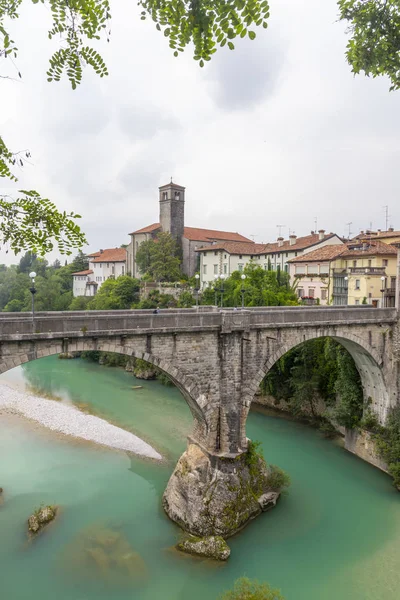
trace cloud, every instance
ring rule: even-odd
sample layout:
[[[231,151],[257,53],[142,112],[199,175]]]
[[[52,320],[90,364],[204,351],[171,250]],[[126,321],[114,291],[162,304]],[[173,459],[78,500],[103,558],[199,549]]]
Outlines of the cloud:
[[[234,52],[222,48],[202,70],[192,58],[190,48],[176,60],[163,35],[157,32],[152,21],[141,22],[139,8],[131,3],[114,2],[111,42],[97,44],[107,63],[110,75],[100,81],[90,68],[85,70],[83,83],[74,93],[66,80],[54,85],[46,82],[48,59],[57,44],[48,42],[42,5],[23,4],[23,19],[14,22],[12,35],[21,50],[17,64],[23,75],[22,83],[2,81],[1,133],[13,149],[30,148],[33,164],[22,169],[18,187],[37,189],[64,210],[73,210],[83,215],[82,224],[90,242],[90,249],[116,246],[126,241],[128,232],[158,220],[158,187],[172,178],[186,188],[186,221],[188,225],[237,231],[260,242],[276,239],[278,223],[303,235],[313,229],[315,216],[320,226],[342,234],[351,220],[353,230],[385,226],[382,206],[388,204],[394,226],[400,227],[400,205],[396,196],[399,188],[400,124],[398,117],[399,93],[389,93],[387,80],[354,77],[344,57],[346,38],[343,25],[337,23],[337,4],[311,0],[273,0],[268,30],[257,28],[257,40],[236,39]]]

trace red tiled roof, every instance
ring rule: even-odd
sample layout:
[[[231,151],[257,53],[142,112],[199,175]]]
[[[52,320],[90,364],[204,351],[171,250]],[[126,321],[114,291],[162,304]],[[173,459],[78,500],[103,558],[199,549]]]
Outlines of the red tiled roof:
[[[399,237],[400,235],[400,231],[386,231],[378,233],[376,235],[377,238],[384,238]]]
[[[235,232],[230,232],[188,227],[184,227],[184,237],[189,240],[193,241],[206,242],[221,241],[225,240],[229,241],[246,242],[252,242],[249,239]],[[160,223],[155,223],[153,224],[131,233],[130,235],[144,233],[152,233],[161,228]]]
[[[277,243],[257,244],[248,240],[248,244],[235,244],[233,245],[228,242],[223,242],[196,249],[199,251],[202,250],[225,250],[232,254],[268,254],[302,250],[311,247],[329,239],[335,236],[335,234],[328,234],[321,241],[318,234],[313,234],[306,236],[297,238],[294,244],[290,245],[289,240],[284,240],[281,246]]]
[[[370,256],[379,255],[397,255],[397,248],[389,244],[386,244],[375,239],[374,239],[364,244],[358,243],[356,247],[351,247],[355,245],[351,244],[346,245],[348,249],[340,255],[344,258],[351,257],[361,257],[366,255]]]
[[[196,249],[198,251],[213,251],[224,250],[230,254],[247,255],[254,255],[259,254],[264,247],[265,246],[261,244],[257,244],[253,242],[229,242],[216,243],[208,246],[204,246]]]
[[[79,272],[72,273],[73,276],[78,275],[76,276],[81,275],[86,275],[93,274],[93,270],[87,269],[89,270],[86,270]]]
[[[96,251],[98,252],[95,252],[91,254],[86,255],[90,258],[93,257],[97,257],[100,253],[100,251]]]
[[[135,231],[129,234],[130,235],[138,234],[143,233],[151,233],[161,228],[161,227],[160,223],[155,223]]]
[[[110,249],[104,249],[97,257],[90,261],[91,263],[114,262],[126,262],[127,252],[125,248],[112,248]]]
[[[184,227],[184,237],[189,240],[203,242],[221,241],[244,242],[253,243],[252,241],[238,233],[234,232],[230,232],[197,228],[188,227]]]
[[[319,262],[332,260],[336,258],[348,249],[345,244],[336,244],[334,245],[329,245],[319,248],[308,253],[302,255],[298,257],[293,258],[288,261],[289,263],[308,262]]]

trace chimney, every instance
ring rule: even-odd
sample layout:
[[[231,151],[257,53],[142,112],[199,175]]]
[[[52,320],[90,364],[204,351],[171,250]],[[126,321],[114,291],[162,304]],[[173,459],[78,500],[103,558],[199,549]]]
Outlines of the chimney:
[[[381,233],[381,229],[378,229],[377,232],[378,237]]]
[[[325,230],[322,229],[318,231],[319,236],[319,240],[323,240],[325,236]]]
[[[394,228],[393,227],[389,227],[388,231],[391,232],[395,231],[394,230]]]
[[[295,234],[291,234],[289,237],[289,242],[290,246],[294,245],[296,242],[297,236]]]
[[[311,235],[314,235],[315,234],[314,230],[311,230]]]
[[[278,247],[282,247],[283,246],[284,238],[282,237],[278,237],[277,239],[278,243]]]
[[[364,235],[364,230],[361,230],[360,233],[362,235]]]
[[[100,254],[101,254],[105,251],[103,249],[100,249]]]

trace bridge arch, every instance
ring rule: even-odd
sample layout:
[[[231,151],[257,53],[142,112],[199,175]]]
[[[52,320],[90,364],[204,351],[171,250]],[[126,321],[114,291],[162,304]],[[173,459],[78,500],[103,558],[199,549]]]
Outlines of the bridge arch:
[[[138,352],[132,344],[123,344],[111,340],[98,338],[91,344],[80,342],[70,344],[68,351],[72,352],[95,351],[120,354],[129,357],[143,360],[156,367],[166,375],[179,390],[185,399],[192,414],[194,421],[192,436],[201,443],[206,441],[209,430],[207,407],[207,399],[201,393],[192,377],[187,375],[169,361],[162,359],[151,353]],[[66,350],[58,339],[53,344],[46,342],[45,346],[36,349],[31,353],[17,353],[13,355],[12,364],[0,360],[0,374],[27,362],[34,360],[61,353]]]
[[[365,400],[371,398],[371,407],[382,424],[386,421],[388,409],[396,401],[391,402],[383,368],[383,356],[360,337],[343,328],[336,328],[332,332],[316,329],[309,331],[301,331],[295,336],[282,334],[280,343],[276,345],[272,353],[266,357],[265,361],[254,377],[243,400],[243,411],[242,424],[246,421],[251,404],[262,380],[281,357],[291,350],[314,339],[329,337],[341,344],[351,355],[359,372]],[[243,431],[241,437],[243,446],[246,439],[245,431]]]

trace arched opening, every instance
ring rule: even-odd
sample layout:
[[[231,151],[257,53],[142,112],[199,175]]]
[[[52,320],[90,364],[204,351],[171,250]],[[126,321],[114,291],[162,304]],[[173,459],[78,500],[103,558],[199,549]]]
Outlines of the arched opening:
[[[167,377],[180,392],[186,401],[193,418],[193,427],[191,435],[194,439],[201,442],[207,438],[208,426],[204,410],[201,404],[203,397],[199,392],[196,385],[191,379],[170,363],[151,354],[136,352],[134,348],[128,344],[123,345],[105,340],[98,339],[90,344],[80,345],[78,350],[78,344],[70,344],[68,351],[73,352],[93,351],[100,353],[114,354],[144,361],[153,366]],[[34,351],[28,354],[22,352],[13,354],[12,359],[0,361],[0,374],[22,364],[61,353],[62,348],[58,340],[53,343],[47,342],[44,347],[37,346]]]
[[[340,419],[344,427],[356,426],[368,409],[383,425],[387,417],[390,406],[390,400],[380,357],[375,350],[361,339],[353,335],[343,335],[338,331],[335,336],[318,335],[300,336],[296,339],[282,339],[279,345],[271,355],[266,358],[263,368],[258,373],[250,394],[244,399],[243,410],[246,417],[251,403],[260,386],[274,378],[281,396],[284,400],[295,398],[291,405],[308,404],[308,412],[314,412],[313,402],[306,396],[314,391],[315,408],[318,413],[318,400],[325,400],[322,391],[328,393],[330,404],[340,403],[340,394],[347,395],[351,406],[347,406],[349,417]],[[336,381],[331,381],[329,391],[325,380],[325,389],[321,389],[321,381],[316,381],[315,370],[319,361],[320,368],[327,368],[324,364],[330,357],[323,355],[329,344],[341,350],[336,355],[336,360],[342,356],[341,364],[336,364],[334,377],[341,377]],[[313,342],[321,354],[314,356],[312,360],[317,360],[308,373],[301,361],[301,349],[312,348]],[[286,358],[291,363],[287,369],[281,367]],[[284,380],[279,381],[279,370],[283,371]],[[350,388],[353,385],[353,390],[346,390],[346,377]],[[354,388],[359,385],[359,398]],[[292,374],[295,381],[287,381]],[[242,432],[242,439],[245,440],[245,432]],[[301,377],[294,377],[300,373]],[[346,357],[351,357],[350,362]],[[330,377],[328,372],[326,379]]]

